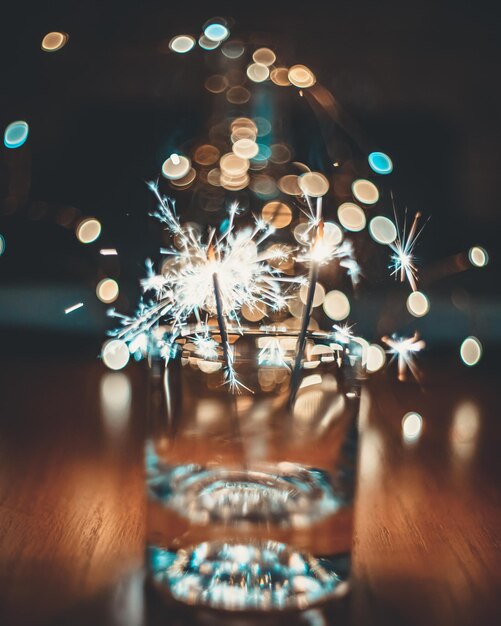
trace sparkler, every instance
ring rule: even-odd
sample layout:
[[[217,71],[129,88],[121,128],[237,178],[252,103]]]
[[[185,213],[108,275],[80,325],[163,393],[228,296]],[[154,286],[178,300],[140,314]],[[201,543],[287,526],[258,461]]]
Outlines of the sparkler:
[[[386,336],[382,337],[382,341],[389,347],[388,354],[393,355],[392,360],[397,357],[398,369],[398,379],[402,381],[406,379],[406,369],[410,370],[411,373],[416,379],[418,372],[414,362],[415,354],[422,350],[426,345],[424,341],[419,338],[419,335],[416,331],[413,336],[409,338],[402,338],[394,335],[391,337]]]
[[[421,212],[417,212],[415,216],[408,234],[406,236],[406,217],[405,219],[402,233],[399,233],[395,242],[388,244],[393,251],[391,268],[394,268],[390,275],[400,276],[400,281],[403,282],[407,279],[413,291],[417,291],[417,269],[415,265],[415,258],[413,254],[413,250],[419,236],[423,230],[424,226],[418,231],[417,228],[418,222],[421,216]],[[397,227],[397,231],[399,231],[397,216],[395,210],[395,220]]]
[[[310,321],[316,287],[318,280],[318,272],[320,263],[330,256],[331,251],[323,245],[323,237],[322,199],[318,197],[315,217],[316,227],[316,234],[310,252],[310,270],[308,279],[309,283],[306,301],[301,320],[300,332],[297,343],[295,362],[291,380],[291,390],[289,400],[289,406],[292,406],[299,387],[299,375],[306,342],[308,325]]]

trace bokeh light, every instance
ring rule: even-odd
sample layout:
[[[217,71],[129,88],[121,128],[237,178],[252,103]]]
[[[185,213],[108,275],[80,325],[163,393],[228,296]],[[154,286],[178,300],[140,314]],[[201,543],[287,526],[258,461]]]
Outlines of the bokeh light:
[[[219,47],[220,43],[219,41],[215,41],[210,39],[204,35],[203,35],[199,38],[198,42],[199,46],[203,49],[208,51],[213,50]]]
[[[221,157],[220,162],[221,173],[229,177],[241,177],[247,173],[250,164],[248,159],[240,157],[233,153],[227,153]]]
[[[355,198],[360,202],[364,204],[370,205],[374,204],[378,201],[379,197],[379,192],[376,186],[370,181],[363,179],[358,179],[353,182],[352,187],[352,192]]]
[[[383,216],[376,216],[369,222],[369,232],[371,236],[376,242],[387,245],[393,242],[397,237],[397,230],[393,222],[389,219]]]
[[[254,82],[258,83],[263,82],[268,79],[269,75],[269,69],[267,66],[256,63],[252,63],[247,68],[247,77]]]
[[[264,205],[261,213],[264,220],[278,229],[288,226],[292,220],[292,212],[288,205],[282,202],[276,201],[272,201]]]
[[[164,177],[170,180],[175,180],[180,179],[187,175],[190,170],[191,166],[190,160],[186,157],[173,153],[169,158],[165,160],[162,166],[162,173]]]
[[[116,281],[110,278],[106,278],[101,280],[98,284],[96,288],[96,294],[99,299],[104,303],[111,303],[115,301],[118,297],[119,293],[119,287]]]
[[[259,151],[259,146],[251,139],[243,138],[236,141],[233,145],[232,149],[235,154],[239,157],[247,159],[251,159],[257,155]]]
[[[67,44],[69,37],[66,33],[54,31],[46,34],[43,38],[41,45],[42,50],[46,52],[54,52],[59,50]]]
[[[225,76],[219,74],[215,74],[208,77],[205,82],[205,86],[208,91],[212,93],[221,93],[225,91],[228,86],[228,82]]]
[[[297,87],[301,88],[305,88],[313,86],[316,82],[316,78],[312,71],[307,67],[303,65],[293,65],[289,70],[288,74],[288,78],[291,83]]]
[[[476,365],[479,361],[482,355],[482,346],[481,342],[477,338],[473,336],[468,336],[462,343],[460,348],[460,352],[461,358],[464,364],[468,366],[472,366]]]
[[[6,245],[5,240],[5,239],[0,233],[0,256],[4,253]]]
[[[250,91],[244,87],[240,86],[232,86],[226,93],[226,98],[229,103],[234,104],[243,104],[249,101],[250,97]]]
[[[100,385],[100,392],[101,406],[104,424],[109,434],[113,437],[118,437],[125,433],[129,421],[132,396],[132,390],[130,381],[127,375],[122,372],[108,372],[103,375]]]
[[[29,127],[27,122],[20,120],[10,123],[6,128],[4,134],[4,145],[8,148],[13,149],[21,147],[27,140],[29,132]]]
[[[462,401],[456,408],[453,415],[451,426],[449,434],[452,451],[462,461],[467,461],[473,457],[477,446],[479,433],[481,428],[481,416],[478,405],[470,401]]]
[[[308,172],[299,176],[298,183],[300,188],[304,194],[313,197],[320,197],[326,194],[329,188],[329,183],[327,179],[323,174],[316,172]]]
[[[180,54],[184,54],[192,50],[196,42],[192,36],[188,35],[180,35],[173,38],[169,43],[169,48],[173,51]]]
[[[468,257],[472,265],[478,267],[482,267],[488,264],[489,257],[487,252],[484,248],[477,246],[471,247],[468,253]]]
[[[222,52],[226,57],[230,59],[234,59],[238,58],[243,54],[244,50],[244,46],[241,42],[237,41],[232,41],[225,43],[222,47]]]
[[[270,66],[274,63],[276,59],[276,55],[271,49],[267,48],[259,48],[254,52],[252,57],[255,63],[260,64],[266,66]]]
[[[216,21],[205,26],[204,31],[204,35],[211,41],[219,43],[223,41],[228,38],[229,34],[229,29],[225,24],[221,22]]]
[[[273,68],[270,74],[270,78],[272,82],[278,86],[285,87],[291,85],[288,75],[289,75],[289,70],[285,67],[277,67]]]
[[[420,414],[416,412],[408,412],[402,419],[402,436],[404,441],[409,443],[418,441],[421,436],[423,428],[423,420]]]
[[[100,235],[101,231],[101,224],[96,218],[90,217],[86,218],[79,223],[76,229],[76,235],[80,242],[86,244],[92,243],[98,239]]]
[[[130,353],[127,345],[124,341],[116,339],[107,340],[103,345],[101,355],[104,363],[109,369],[116,370],[120,370],[126,366],[130,357]]]
[[[319,282],[315,286],[315,290],[313,298],[312,306],[317,307],[324,303],[326,297],[324,288]],[[309,285],[302,285],[299,291],[299,297],[302,305],[306,305],[309,288]]]
[[[393,169],[393,165],[392,161],[389,156],[382,152],[372,152],[368,158],[369,165],[374,172],[378,174],[385,175],[390,174]]]
[[[415,317],[423,317],[429,312],[430,306],[429,300],[425,294],[419,291],[415,291],[410,293],[407,299],[406,305],[409,312]]]
[[[357,205],[351,202],[347,202],[340,205],[337,212],[339,221],[344,228],[351,231],[356,232],[363,230],[366,224],[366,219],[364,211]]]
[[[218,161],[220,154],[220,152],[217,147],[209,144],[204,144],[196,148],[193,157],[194,161],[200,165],[205,166],[212,165]]]
[[[324,311],[329,318],[338,321],[342,320],[348,317],[350,313],[350,304],[346,295],[342,291],[334,290],[327,293],[324,300],[323,307]]]
[[[302,193],[300,186],[299,188],[298,179],[299,177],[296,175],[291,174],[281,177],[278,181],[278,186],[281,191],[287,195],[300,196]]]
[[[367,350],[367,360],[366,367],[368,372],[374,372],[378,371],[385,365],[386,359],[386,352],[380,345],[376,344],[370,344]]]

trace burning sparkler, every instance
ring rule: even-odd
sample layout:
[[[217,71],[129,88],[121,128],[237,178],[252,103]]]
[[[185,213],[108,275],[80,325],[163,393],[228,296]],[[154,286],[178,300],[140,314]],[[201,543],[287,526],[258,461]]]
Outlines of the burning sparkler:
[[[394,253],[392,256],[391,275],[400,276],[400,281],[403,282],[407,279],[413,291],[417,291],[417,269],[415,265],[415,259],[413,252],[415,246],[418,238],[424,227],[424,225],[418,232],[417,227],[421,215],[420,211],[416,213],[408,234],[406,236],[406,218],[405,216],[403,230],[401,234],[399,230],[397,217],[395,212],[395,219],[398,233],[399,233],[395,241],[389,244]]]
[[[392,337],[384,336],[381,340],[389,347],[388,354],[393,355],[392,360],[397,358],[398,370],[398,379],[402,381],[406,379],[407,368],[416,379],[418,372],[414,362],[415,354],[422,350],[426,345],[424,341],[419,338],[417,331],[411,338],[403,338],[393,335]]]

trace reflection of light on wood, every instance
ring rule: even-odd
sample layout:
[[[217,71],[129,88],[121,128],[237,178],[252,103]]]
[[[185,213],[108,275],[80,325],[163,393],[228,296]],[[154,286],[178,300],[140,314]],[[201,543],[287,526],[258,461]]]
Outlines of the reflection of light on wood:
[[[450,432],[450,443],[452,451],[456,456],[463,460],[468,460],[474,455],[481,424],[481,416],[477,405],[472,402],[466,401],[458,405],[453,416]]]
[[[403,417],[402,422],[402,438],[405,443],[412,443],[417,442],[420,438],[422,433],[423,425],[423,421],[422,416],[415,412],[409,412]]]
[[[117,372],[108,372],[102,376],[100,384],[100,397],[102,414],[106,429],[111,436],[117,436],[123,434],[128,424],[130,416],[131,400],[132,395],[131,390],[131,385],[128,377],[125,373]]]

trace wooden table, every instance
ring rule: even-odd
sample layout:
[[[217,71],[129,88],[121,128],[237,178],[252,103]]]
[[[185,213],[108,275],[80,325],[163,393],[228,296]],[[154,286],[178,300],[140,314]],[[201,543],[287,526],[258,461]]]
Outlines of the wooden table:
[[[28,624],[137,626],[149,624],[194,624],[193,615],[171,611],[166,613],[151,592],[144,592],[142,573],[143,524],[142,447],[145,376],[140,365],[123,372],[109,372],[98,361],[39,358],[1,361],[0,392],[0,625],[13,626]],[[455,362],[427,364],[425,385],[397,383],[393,371],[375,376],[366,386],[361,415],[362,432],[352,595],[348,606],[331,618],[312,611],[299,622],[316,626],[334,622],[358,625],[382,624],[485,626],[501,622],[500,493],[496,483],[500,468],[501,423],[498,413],[498,375],[484,364],[469,372]],[[409,410],[422,414],[425,423],[420,439],[412,445],[402,441],[401,419]],[[221,622],[205,618],[204,624]]]

